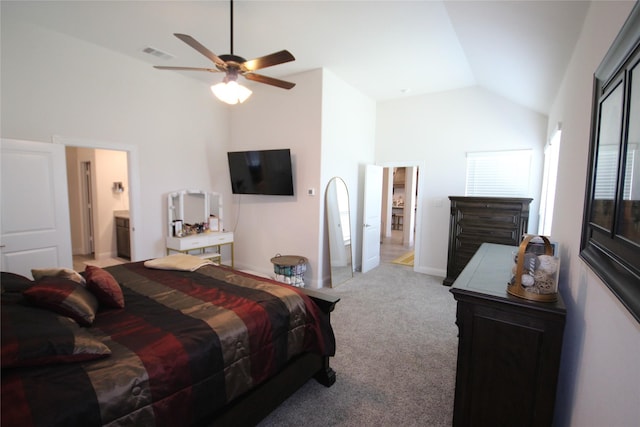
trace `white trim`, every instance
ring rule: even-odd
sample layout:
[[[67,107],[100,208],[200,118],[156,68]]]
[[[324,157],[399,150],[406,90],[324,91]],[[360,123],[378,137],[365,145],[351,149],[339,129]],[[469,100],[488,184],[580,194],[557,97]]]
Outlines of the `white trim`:
[[[406,167],[414,167],[418,168],[417,191],[416,197],[415,228],[416,230],[414,244],[414,264],[413,271],[422,273],[431,274],[426,272],[419,264],[420,263],[422,232],[422,208],[424,196],[426,188],[425,178],[426,174],[425,172],[426,168],[425,161],[413,161],[405,162],[402,161],[398,162],[391,162],[375,163],[383,168]],[[444,273],[442,277],[447,276]]]
[[[442,278],[446,278],[446,270],[444,269],[440,269],[429,267],[418,267],[414,268],[415,273],[416,272]]]
[[[141,193],[140,188],[138,150],[137,146],[133,145],[102,141],[93,140],[82,138],[71,138],[53,134],[52,139],[53,144],[60,144],[66,146],[122,151],[127,153],[129,189],[129,202],[131,237],[130,241],[131,247],[131,261],[137,261],[141,259],[138,254],[137,235],[142,236],[142,224],[139,219],[141,215]]]

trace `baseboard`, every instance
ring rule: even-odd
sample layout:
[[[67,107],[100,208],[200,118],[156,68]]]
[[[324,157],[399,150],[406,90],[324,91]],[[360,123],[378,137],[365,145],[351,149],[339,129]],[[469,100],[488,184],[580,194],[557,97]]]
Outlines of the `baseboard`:
[[[245,273],[251,274],[255,276],[262,277],[270,279],[274,279],[274,276],[261,273],[253,270],[243,269],[237,269]]]
[[[446,276],[446,270],[444,269],[440,269],[428,267],[422,267],[418,266],[414,268],[414,271],[432,276],[439,277],[444,279]]]
[[[258,266],[254,266],[242,264],[235,263],[234,269],[258,276],[267,278],[278,281],[277,280],[276,276],[272,269],[269,273],[262,272]],[[306,276],[304,278],[304,288],[318,289],[318,281]],[[323,278],[323,285],[326,283],[329,288],[330,286],[330,281],[325,283]]]

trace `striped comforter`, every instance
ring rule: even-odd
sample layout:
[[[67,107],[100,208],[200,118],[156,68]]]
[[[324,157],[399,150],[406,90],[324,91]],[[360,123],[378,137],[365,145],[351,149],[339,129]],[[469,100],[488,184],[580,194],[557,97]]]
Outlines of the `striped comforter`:
[[[295,288],[266,279],[262,279],[222,267],[206,266],[194,272],[156,270],[145,268],[142,263],[132,263],[106,268],[120,283],[124,293],[126,308],[101,310],[88,331],[111,349],[111,356],[91,361],[24,368],[2,369],[2,427],[17,426],[188,426],[215,412],[233,399],[275,374],[295,355],[309,351],[329,356],[335,352],[334,338],[328,319],[311,300]]]

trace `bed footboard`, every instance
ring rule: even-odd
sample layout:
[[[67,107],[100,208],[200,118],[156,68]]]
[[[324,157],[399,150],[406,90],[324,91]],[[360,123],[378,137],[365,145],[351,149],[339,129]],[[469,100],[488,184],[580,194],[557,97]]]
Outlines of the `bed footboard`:
[[[336,374],[329,364],[329,357],[306,352],[292,361],[277,375],[233,402],[202,425],[211,427],[216,426],[252,426],[257,424],[309,380],[312,378],[328,388],[336,382]],[[340,298],[326,294],[320,291],[302,288],[303,292],[313,300],[323,312],[329,315],[334,309]]]
[[[323,312],[329,315],[334,309],[336,305],[340,300],[340,298],[316,290],[303,288],[303,292],[313,300]],[[322,366],[314,376],[317,381],[324,386],[329,387],[335,383],[336,379],[336,373],[329,365],[329,357],[323,357]]]
[[[330,295],[317,290],[310,289],[304,288],[300,289],[313,300],[324,313],[330,314],[334,310],[335,306],[340,300],[340,298],[335,296]]]

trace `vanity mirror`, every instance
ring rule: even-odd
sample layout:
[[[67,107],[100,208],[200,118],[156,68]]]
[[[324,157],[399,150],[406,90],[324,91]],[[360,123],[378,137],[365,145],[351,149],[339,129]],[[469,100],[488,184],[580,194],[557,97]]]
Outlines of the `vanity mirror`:
[[[215,263],[224,264],[234,268],[234,239],[233,232],[223,230],[222,194],[197,190],[182,190],[167,194],[168,215],[168,233],[166,239],[166,249],[167,255],[174,253],[185,253],[198,256],[204,259],[209,259]]]
[[[334,177],[329,182],[326,189],[325,200],[326,208],[327,226],[329,238],[329,248],[331,272],[331,285],[335,286],[348,280],[353,277],[352,254],[350,223],[350,217],[349,196],[346,184],[340,177]]]
[[[202,232],[209,229],[209,224],[213,224],[217,225],[217,229],[211,231],[222,231],[222,206],[221,195],[218,193],[199,190],[182,190],[174,192],[168,194],[168,236],[172,236],[181,237],[181,234],[192,234],[195,232]],[[193,230],[190,231],[185,228],[187,224],[193,226]],[[217,221],[209,221],[212,214]]]

